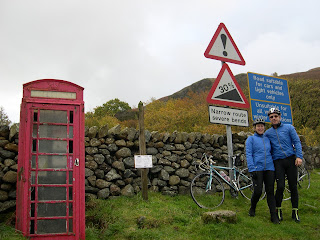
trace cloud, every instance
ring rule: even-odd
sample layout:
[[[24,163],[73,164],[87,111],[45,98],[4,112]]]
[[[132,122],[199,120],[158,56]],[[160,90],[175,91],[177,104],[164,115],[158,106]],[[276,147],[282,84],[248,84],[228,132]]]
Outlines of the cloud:
[[[217,76],[221,67],[221,62],[205,58],[203,54],[220,22],[224,22],[246,61],[247,66],[229,65],[234,74],[250,71],[265,74],[276,72],[280,74],[304,71],[317,66],[317,59],[320,52],[319,45],[320,33],[316,30],[318,2],[307,0],[302,4],[298,1],[255,1],[251,0],[237,1],[200,0],[196,1],[187,0],[163,1],[149,0],[121,0],[117,1],[105,0],[36,0],[22,1],[1,0],[0,5],[0,78],[1,82],[0,95],[0,104],[8,114],[10,119],[15,122],[19,122],[19,106],[22,96],[22,84],[42,78],[55,78],[73,82],[85,88],[84,98],[87,111],[117,97],[135,107],[140,100],[145,102],[153,98],[160,98],[171,94],[203,78]]]

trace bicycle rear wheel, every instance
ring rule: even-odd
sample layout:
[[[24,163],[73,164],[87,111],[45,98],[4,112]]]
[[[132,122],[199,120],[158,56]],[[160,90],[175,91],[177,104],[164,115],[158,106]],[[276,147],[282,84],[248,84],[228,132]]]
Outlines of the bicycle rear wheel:
[[[221,182],[217,176],[214,175],[213,174],[211,178],[209,173],[201,173],[198,175],[192,180],[190,190],[191,195],[196,204],[200,207],[203,208],[211,209],[219,207],[223,202],[225,197],[224,188]]]
[[[298,189],[309,189],[310,185],[310,175],[308,171],[305,167],[299,166],[298,169],[298,181],[297,183]]]
[[[298,172],[297,186],[298,190],[303,189],[309,189],[310,185],[310,175],[308,171],[305,167],[301,166],[300,166],[297,168]],[[287,178],[286,178],[284,194],[283,195],[283,200],[285,201],[291,199],[291,193],[289,189]]]
[[[283,201],[290,200],[291,198],[291,192],[289,188],[287,177],[285,179],[285,188],[283,194]]]
[[[239,173],[237,181],[238,185],[238,188],[242,196],[246,198],[247,200],[251,200],[251,197],[254,190],[253,182],[249,172],[248,168],[243,168]],[[264,199],[266,195],[265,188],[263,184],[262,194],[260,198],[260,200]]]

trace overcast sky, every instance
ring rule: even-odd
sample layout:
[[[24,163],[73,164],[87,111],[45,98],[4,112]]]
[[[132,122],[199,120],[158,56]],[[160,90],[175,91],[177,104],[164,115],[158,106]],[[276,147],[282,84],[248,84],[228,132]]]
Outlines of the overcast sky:
[[[139,101],[147,102],[152,98],[160,98],[171,94],[203,78],[216,77],[221,69],[221,61],[205,58],[204,53],[219,24],[223,22],[227,28],[246,62],[245,66],[229,63],[230,68],[234,75],[241,73],[252,72],[269,75],[277,71],[278,75],[298,72],[302,72],[320,66],[320,20],[319,15],[320,1],[312,0],[192,0],[0,0],[0,104],[13,122],[19,122],[19,115],[23,84],[38,79],[51,78],[69,81],[84,87],[84,96],[86,111],[90,111],[108,101],[117,98],[128,103],[132,107],[138,106]]]

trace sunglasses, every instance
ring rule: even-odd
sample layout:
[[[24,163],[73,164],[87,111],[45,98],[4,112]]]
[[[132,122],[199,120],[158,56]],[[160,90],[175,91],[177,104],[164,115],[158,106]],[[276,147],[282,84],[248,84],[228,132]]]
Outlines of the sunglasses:
[[[268,117],[271,119],[280,117],[277,115],[273,115]]]

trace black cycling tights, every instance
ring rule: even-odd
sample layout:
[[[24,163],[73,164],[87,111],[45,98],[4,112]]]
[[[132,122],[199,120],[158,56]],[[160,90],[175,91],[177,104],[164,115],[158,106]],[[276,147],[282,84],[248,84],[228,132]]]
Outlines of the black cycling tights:
[[[267,196],[267,201],[270,212],[275,212],[276,206],[274,195],[274,189],[275,173],[276,172],[272,171],[267,170],[269,171],[256,171],[256,175],[253,177],[254,191],[252,195],[251,202],[251,206],[254,210],[255,209],[260,197],[262,193],[263,183],[265,184],[265,189]]]
[[[277,184],[277,188],[275,196],[276,202],[276,207],[281,207],[281,205],[283,198],[283,194],[285,187],[285,176],[287,176],[289,187],[289,189],[291,193],[291,198],[292,208],[298,208],[298,200],[297,179],[297,168],[295,165],[295,161],[296,157],[294,155],[283,159],[279,159],[274,161],[275,171]]]

